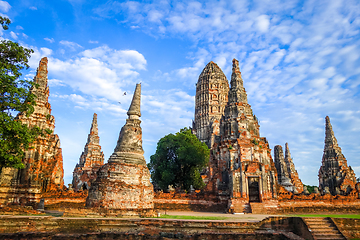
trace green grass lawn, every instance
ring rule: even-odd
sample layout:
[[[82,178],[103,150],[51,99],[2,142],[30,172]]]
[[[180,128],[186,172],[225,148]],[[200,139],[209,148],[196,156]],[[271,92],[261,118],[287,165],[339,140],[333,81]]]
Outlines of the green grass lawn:
[[[158,218],[175,219],[184,219],[201,220],[222,220],[229,219],[226,217],[213,217],[197,216],[193,216],[177,215],[162,215]]]
[[[347,218],[360,219],[360,214],[298,214],[296,215],[290,215],[288,216],[305,217],[323,217],[340,218]]]

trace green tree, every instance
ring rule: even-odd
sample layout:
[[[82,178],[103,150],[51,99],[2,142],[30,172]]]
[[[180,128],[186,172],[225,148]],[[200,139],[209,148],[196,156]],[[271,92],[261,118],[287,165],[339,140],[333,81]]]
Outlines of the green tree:
[[[201,143],[196,136],[192,134],[190,129],[184,128],[174,135],[174,134],[167,135],[158,141],[156,153],[150,157],[150,162],[148,166],[150,170],[153,183],[157,184],[160,188],[164,190],[168,188],[168,186],[179,187],[184,190],[189,190],[191,185],[196,189],[202,189],[205,185],[201,177],[200,172],[203,168],[207,166],[209,159],[210,151],[205,143]]]
[[[17,168],[23,168],[22,159],[24,155],[24,149],[28,148],[30,143],[41,133],[40,129],[37,127],[30,128],[18,121],[16,119],[15,115],[20,112],[26,112],[28,116],[34,111],[35,99],[35,95],[30,92],[30,88],[34,85],[33,81],[19,79],[22,75],[21,70],[29,68],[28,61],[33,50],[22,47],[18,43],[7,40],[0,40],[0,79],[1,77],[0,87],[0,168],[9,166]],[[0,16],[0,23],[3,29],[7,30],[10,23],[11,23],[9,19]]]
[[[305,185],[310,194],[314,192],[314,188],[317,186],[312,186],[303,184],[304,187]]]

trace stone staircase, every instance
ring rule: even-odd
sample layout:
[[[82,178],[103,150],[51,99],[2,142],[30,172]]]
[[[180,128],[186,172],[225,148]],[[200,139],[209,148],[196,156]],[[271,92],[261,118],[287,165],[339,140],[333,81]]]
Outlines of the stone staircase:
[[[342,240],[346,239],[338,229],[331,219],[329,218],[303,218],[303,219],[306,223],[309,229],[309,230],[314,238],[314,240]]]

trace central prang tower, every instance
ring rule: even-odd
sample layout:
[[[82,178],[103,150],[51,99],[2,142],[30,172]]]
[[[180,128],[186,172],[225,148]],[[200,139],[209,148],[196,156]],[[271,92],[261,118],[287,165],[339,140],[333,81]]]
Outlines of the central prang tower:
[[[224,110],[228,100],[229,85],[226,76],[217,64],[211,61],[205,67],[199,77],[196,86],[195,113],[195,120],[193,123],[193,134],[195,134],[199,140],[206,143],[209,148],[211,148],[216,136],[219,132],[220,120],[224,112]]]
[[[232,73],[231,78],[231,88],[228,90],[228,83],[220,68],[214,63],[210,62],[205,68],[201,74],[197,85],[195,115],[195,133],[200,140],[206,142],[211,149],[210,160],[205,181],[207,183],[206,190],[212,192],[217,193],[222,198],[228,196],[228,210],[232,212],[243,212],[249,202],[266,202],[271,205],[273,200],[277,198],[276,189],[276,169],[270,153],[271,150],[266,138],[260,137],[259,128],[260,127],[257,119],[248,103],[247,96],[243,83],[238,60],[233,59]],[[219,76],[220,79],[215,79],[214,76]],[[214,97],[214,92],[219,95]],[[212,89],[214,86],[219,88]],[[209,99],[205,98],[209,95]]]

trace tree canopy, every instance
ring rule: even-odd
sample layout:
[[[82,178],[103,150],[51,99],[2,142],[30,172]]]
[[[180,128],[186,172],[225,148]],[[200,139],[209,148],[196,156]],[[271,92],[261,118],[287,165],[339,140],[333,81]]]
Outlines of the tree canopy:
[[[0,42],[0,103],[0,168],[9,166],[17,168],[23,168],[22,159],[24,155],[24,150],[28,148],[30,143],[36,138],[41,131],[38,127],[34,127],[30,128],[18,121],[16,119],[15,115],[20,112],[25,112],[29,115],[34,111],[35,99],[35,95],[30,92],[30,88],[34,85],[34,81],[19,79],[22,75],[21,70],[29,68],[28,61],[33,50],[25,48],[18,44],[18,43],[2,39]],[[0,16],[0,23],[3,29],[7,30],[11,21],[7,18]]]
[[[201,177],[200,173],[203,168],[207,166],[209,159],[210,151],[206,144],[199,141],[196,136],[192,134],[190,128],[184,128],[174,135],[175,134],[170,134],[160,139],[157,145],[156,153],[150,157],[150,163],[148,164],[151,174],[152,181],[162,189],[164,190],[168,189],[168,186],[179,187],[184,190],[189,190],[191,185],[196,189],[202,189],[205,185]]]

